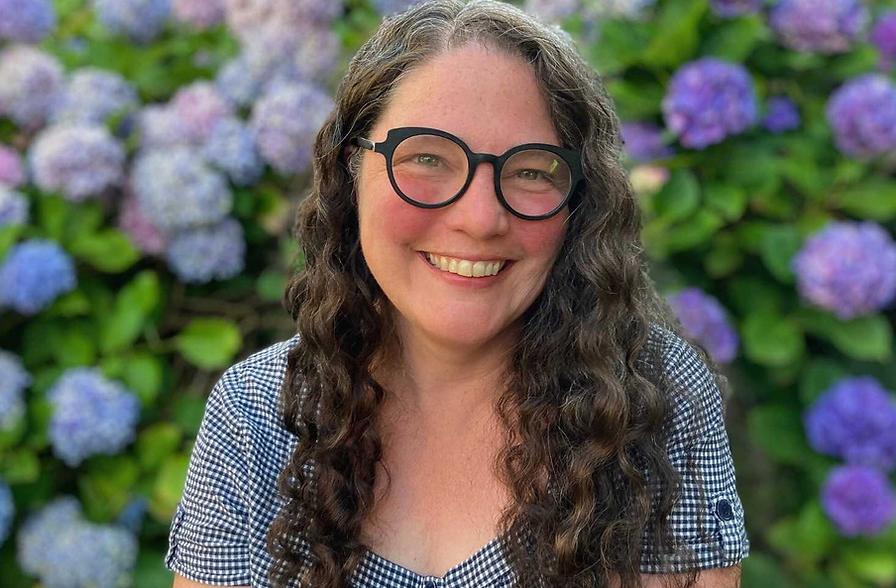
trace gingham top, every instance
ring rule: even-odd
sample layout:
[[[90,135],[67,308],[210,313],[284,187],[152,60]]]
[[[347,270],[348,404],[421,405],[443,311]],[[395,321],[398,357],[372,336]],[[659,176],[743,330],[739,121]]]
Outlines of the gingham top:
[[[266,575],[273,561],[265,546],[267,530],[282,503],[276,488],[277,477],[292,453],[297,438],[281,427],[278,415],[278,397],[289,349],[298,343],[298,335],[255,354],[227,370],[211,392],[192,454],[183,495],[171,524],[165,567],[193,581],[214,585],[271,588]],[[703,410],[696,412],[690,402],[677,401],[668,452],[673,465],[683,473],[682,497],[669,519],[673,532],[698,554],[698,569],[732,566],[749,555],[749,541],[745,532],[743,508],[735,486],[735,476],[727,434],[724,427],[721,395],[709,371],[690,345],[667,330],[655,326],[651,334],[662,333],[664,362],[671,377],[694,393]],[[368,550],[352,581],[357,588],[504,588],[512,585],[512,573],[504,558],[501,540],[495,538],[466,560],[453,567],[442,577],[419,575]],[[641,572],[646,573],[667,573],[679,571],[676,560],[667,560],[660,568],[651,554],[649,537],[643,537]],[[710,542],[699,541],[696,520],[699,515],[709,527]],[[693,457],[692,470],[683,469],[687,453]],[[694,478],[701,477],[705,493],[699,495]]]

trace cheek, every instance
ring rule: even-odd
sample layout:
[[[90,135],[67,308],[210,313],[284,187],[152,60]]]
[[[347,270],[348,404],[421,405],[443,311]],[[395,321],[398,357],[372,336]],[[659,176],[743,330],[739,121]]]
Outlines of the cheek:
[[[561,213],[547,220],[534,222],[528,221],[519,221],[525,224],[520,225],[518,233],[519,239],[529,256],[540,258],[553,262],[563,242],[566,232],[567,213]]]
[[[401,200],[388,185],[365,191],[359,197],[359,211],[361,244],[366,256],[376,250],[394,247],[410,247],[432,226],[432,211],[414,207]]]

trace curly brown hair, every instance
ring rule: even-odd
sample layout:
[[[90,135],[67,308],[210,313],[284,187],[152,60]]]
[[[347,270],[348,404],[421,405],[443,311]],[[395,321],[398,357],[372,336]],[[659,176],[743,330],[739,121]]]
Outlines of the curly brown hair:
[[[640,213],[620,157],[619,122],[599,77],[578,54],[569,36],[507,4],[488,0],[437,0],[418,4],[384,21],[353,58],[336,94],[336,104],[315,140],[311,194],[300,206],[295,231],[304,251],[307,267],[290,282],[283,302],[296,321],[300,342],[290,353],[281,398],[284,426],[298,438],[298,445],[279,478],[279,490],[286,500],[266,539],[274,561],[269,577],[274,586],[344,588],[367,551],[360,538],[362,523],[373,509],[376,466],[384,448],[373,423],[389,392],[372,377],[395,333],[388,301],[365,263],[360,246],[355,191],[357,153],[346,162],[343,153],[350,139],[368,132],[409,70],[452,48],[477,43],[503,50],[531,64],[563,148],[581,149],[586,182],[573,199],[565,239],[542,292],[524,315],[521,339],[513,350],[512,364],[495,408],[506,433],[497,468],[513,499],[501,519],[503,545],[518,586],[605,587],[616,581],[621,588],[639,587],[643,536],[655,538],[650,553],[673,554],[688,573],[672,578],[683,587],[696,583],[694,556],[672,536],[668,518],[679,496],[680,473],[672,466],[665,448],[673,405],[670,394],[685,394],[667,375],[654,333],[687,338],[648,277],[640,240]],[[695,343],[703,361],[716,373],[715,365]]]

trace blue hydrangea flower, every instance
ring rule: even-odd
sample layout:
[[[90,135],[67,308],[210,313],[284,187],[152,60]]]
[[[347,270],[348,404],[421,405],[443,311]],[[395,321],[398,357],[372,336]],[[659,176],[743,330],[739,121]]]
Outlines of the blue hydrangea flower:
[[[876,48],[880,56],[880,68],[886,70],[890,69],[896,62],[896,12],[888,12],[881,15],[875,23],[869,34],[869,40]]]
[[[828,101],[826,112],[827,119],[834,131],[836,147],[846,155],[862,159],[871,158],[888,153],[896,149],[896,84],[886,77],[878,74],[864,74],[849,81],[833,92]]]
[[[300,83],[284,83],[271,86],[256,103],[251,114],[250,125],[256,144],[263,159],[281,174],[291,174],[305,171],[310,163],[314,139],[318,131],[334,105],[330,96],[312,85]]]
[[[12,45],[5,48],[0,55],[0,115],[6,115],[22,128],[33,131],[45,124],[49,119],[64,87],[64,79],[62,65],[52,56],[28,45]]]
[[[263,82],[255,76],[254,72],[250,69],[249,64],[245,56],[240,55],[224,64],[218,72],[215,82],[216,87],[229,101],[238,106],[243,107],[249,106],[256,100],[260,93]]]
[[[224,0],[172,0],[172,13],[175,19],[192,27],[201,30],[207,29],[220,23],[224,20],[225,12],[225,4]]]
[[[889,471],[896,467],[896,402],[875,378],[868,376],[842,378],[823,393],[802,416],[810,445],[817,452],[840,458],[849,463],[869,466]]]
[[[0,184],[9,188],[16,188],[24,183],[26,175],[22,159],[17,151],[0,143]]]
[[[186,146],[191,144],[192,140],[188,133],[188,128],[183,122],[180,116],[170,106],[150,105],[141,110],[137,116],[137,126],[140,139],[141,149],[145,151],[176,146]]]
[[[806,240],[801,249],[791,261],[791,268],[796,277],[798,291],[805,300],[814,305],[831,311],[841,319],[849,319],[885,308],[896,296],[896,244],[886,230],[873,221],[855,222],[844,221],[830,223]]]
[[[662,106],[666,126],[678,135],[682,145],[691,148],[702,149],[709,145],[723,141],[726,137],[743,132],[756,123],[758,109],[750,74],[743,66],[726,62],[715,58],[706,57],[685,64],[679,68],[671,78]]]
[[[76,202],[101,194],[108,188],[118,185],[123,178],[125,159],[125,147],[102,126],[94,124],[75,124],[62,123],[45,128],[36,138],[29,152],[29,161],[37,186],[46,192],[59,192],[67,199]]]
[[[0,430],[8,430],[14,426],[25,413],[24,391],[31,383],[32,379],[29,373],[25,370],[19,357],[7,351],[0,350]]]
[[[169,0],[93,0],[98,19],[108,31],[114,34],[126,36],[135,41],[142,43],[146,43],[155,39],[162,31],[170,14],[170,7]]]
[[[141,155],[132,168],[132,186],[141,209],[156,227],[166,232],[174,231],[192,226],[214,223],[224,218],[231,210],[233,203],[233,196],[225,177],[210,167],[196,150],[184,147],[175,147],[165,151],[151,151]]]
[[[181,88],[172,98],[169,105],[171,109],[179,118],[184,128],[184,132],[190,141],[199,144],[206,141],[215,125],[220,120],[233,115],[233,106],[215,87],[211,82],[200,81]]]
[[[241,0],[237,2],[233,1],[227,3],[226,21],[231,31],[238,37],[242,39],[244,35],[272,23],[277,23],[285,27],[301,28],[303,25],[328,26],[344,12],[344,0]]]
[[[674,153],[671,147],[665,143],[663,136],[663,129],[653,124],[645,122],[622,122],[621,127],[621,135],[624,142],[625,151],[632,160],[639,162],[649,161],[671,157]]]
[[[773,96],[768,99],[766,105],[766,112],[762,122],[763,127],[769,131],[776,134],[786,131],[795,129],[799,127],[801,122],[800,115],[795,103],[785,96]]]
[[[25,315],[35,314],[50,304],[58,297],[75,289],[77,277],[74,264],[70,256],[55,242],[46,240],[33,239],[19,243],[12,247],[0,266],[0,306],[8,306]]]
[[[609,18],[620,18],[635,19],[644,16],[645,9],[655,4],[656,0],[608,0],[590,1],[585,1],[584,10],[584,19],[586,23],[591,22],[595,22]]]
[[[293,55],[293,65],[300,76],[307,80],[324,80],[337,69],[341,43],[340,37],[330,28],[306,27],[300,32],[293,31],[297,41],[296,48]]]
[[[739,341],[737,333],[731,325],[725,310],[718,300],[697,288],[692,287],[668,296],[669,303],[688,335],[698,341],[706,348],[713,360],[719,363],[730,363],[737,356]]]
[[[264,165],[257,152],[251,132],[243,122],[234,118],[227,118],[219,121],[215,126],[204,148],[204,155],[208,162],[225,172],[234,184],[241,187],[253,185],[261,178],[264,169]]]
[[[770,10],[768,22],[782,44],[792,49],[802,52],[815,52],[827,54],[847,52],[865,28],[869,18],[867,10],[860,0],[779,0]]]
[[[27,224],[29,219],[29,208],[28,201],[25,195],[0,184],[0,228],[10,225],[18,225]]]
[[[187,229],[172,236],[166,254],[166,259],[170,267],[180,280],[186,283],[206,283],[213,280],[224,280],[235,276],[243,270],[246,248],[242,226],[234,219],[228,218],[215,225]]]
[[[73,72],[53,116],[54,121],[105,124],[110,116],[131,113],[139,108],[139,99],[136,89],[123,77],[119,74],[92,67],[86,67]]]
[[[66,371],[46,394],[54,413],[49,426],[49,436],[54,454],[71,467],[77,466],[86,458],[96,454],[115,455],[135,438],[135,431],[140,409],[139,401],[135,395],[119,383],[105,378],[98,369],[86,368],[74,368]]]
[[[56,27],[56,16],[51,0],[0,0],[0,38],[15,42],[30,43],[38,43]]]
[[[9,486],[0,479],[0,547],[4,544],[11,531],[13,519],[15,512],[15,507],[12,494]]]
[[[38,578],[44,588],[118,588],[131,585],[133,581],[132,575],[138,552],[138,544],[136,536],[126,529],[118,526],[93,524],[84,519],[80,506],[72,496],[64,496],[54,500],[41,511],[29,517],[18,534],[18,560],[23,571]]]
[[[896,496],[886,475],[875,469],[864,466],[851,465],[832,468],[821,490],[821,501],[822,509],[842,535],[846,537],[866,536],[873,537],[888,527],[896,515]]]
[[[555,23],[561,23],[575,14],[580,13],[584,8],[582,0],[526,0],[524,7],[525,11],[534,15],[545,21]],[[403,4],[399,2],[384,2],[375,2],[378,8],[380,4],[387,5],[390,10],[378,10],[383,14],[389,14],[393,12],[398,12],[405,8],[392,9],[394,5]],[[406,8],[409,2],[403,2]]]
[[[751,14],[759,12],[763,6],[764,0],[710,0],[710,7],[713,13],[722,18],[732,18],[747,14]]]
[[[149,501],[145,496],[139,495],[129,501],[116,518],[116,524],[136,534],[140,533],[147,510]]]

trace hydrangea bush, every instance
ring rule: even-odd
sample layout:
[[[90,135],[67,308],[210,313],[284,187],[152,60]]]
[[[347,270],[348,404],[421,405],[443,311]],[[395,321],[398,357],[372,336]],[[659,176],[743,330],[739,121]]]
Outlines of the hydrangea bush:
[[[302,265],[288,230],[295,206],[308,188],[311,147],[348,59],[382,18],[411,6],[411,0],[0,0],[0,586],[55,587],[171,586],[171,575],[162,567],[167,536],[208,392],[223,369],[253,351],[289,336],[294,328],[279,304],[287,277]],[[620,145],[643,216],[643,241],[658,285],[685,331],[733,383],[726,414],[753,553],[743,564],[743,587],[790,586],[849,588],[896,585],[896,374],[892,330],[896,316],[896,1],[824,0],[514,0],[567,33],[602,76],[622,120]]]

